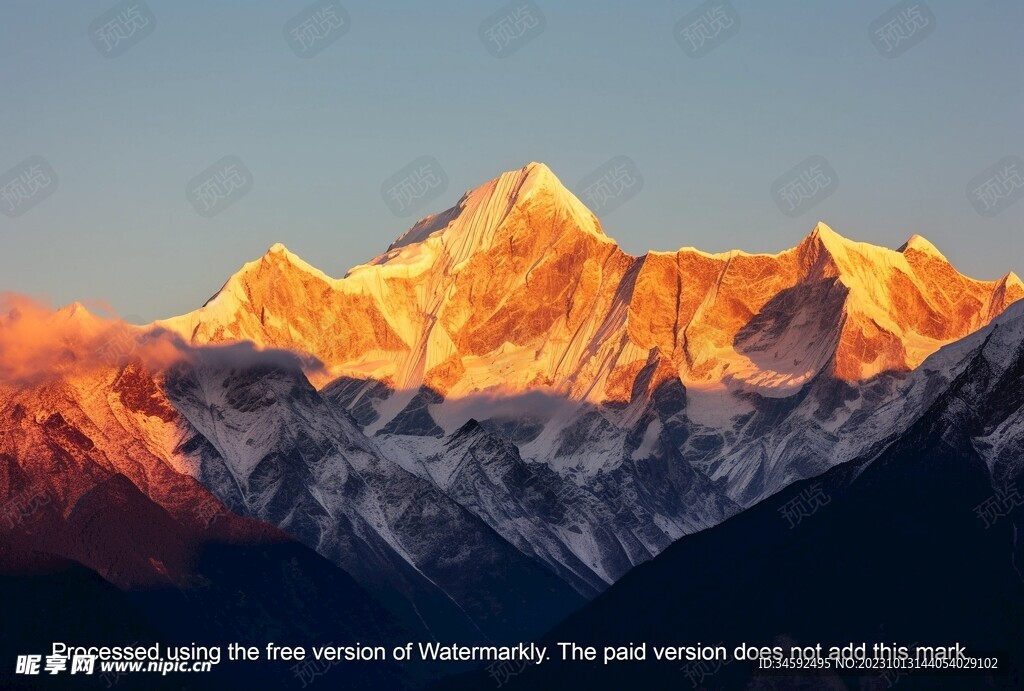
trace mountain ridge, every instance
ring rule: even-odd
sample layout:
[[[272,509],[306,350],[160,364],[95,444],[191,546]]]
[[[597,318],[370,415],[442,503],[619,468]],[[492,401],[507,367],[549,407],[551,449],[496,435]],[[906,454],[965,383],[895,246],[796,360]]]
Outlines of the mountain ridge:
[[[964,379],[985,379],[971,357],[982,331],[999,333],[1024,310],[1024,288],[1014,273],[988,283],[964,277],[920,235],[893,250],[847,240],[821,222],[796,246],[777,254],[707,253],[692,249],[629,256],[601,231],[599,221],[540,163],[504,174],[464,195],[454,207],[418,222],[379,256],[338,278],[329,277],[278,243],[238,272],[199,310],[143,328],[105,320],[76,303],[53,313],[22,301],[0,312],[0,499],[36,486],[50,493],[52,507],[69,507],[89,496],[76,519],[99,522],[115,539],[117,506],[141,518],[169,516],[201,533],[258,524],[288,533],[346,573],[401,624],[440,639],[527,640],[685,536],[704,532],[779,492],[851,460],[876,458]],[[178,544],[160,545],[146,532],[120,539],[132,557],[83,551],[86,566],[119,578],[118,586],[185,579],[193,530]],[[1021,425],[1009,398],[1000,410],[979,416],[978,450],[1002,474],[1016,473]],[[135,544],[163,548],[144,561]]]
[[[774,396],[792,395],[823,369],[846,381],[863,380],[884,371],[909,371],[940,347],[981,327],[1024,294],[1024,283],[1012,272],[992,282],[962,276],[932,244],[915,233],[896,251],[846,239],[820,221],[795,247],[775,254],[751,254],[737,250],[713,254],[690,248],[631,256],[603,232],[599,222],[544,164],[531,163],[465,193],[453,208],[420,220],[375,258],[333,279],[278,244],[234,274],[217,294],[198,310],[154,323],[198,344],[238,340],[308,352],[325,364],[328,374],[317,380],[319,386],[338,376],[381,381],[393,388],[414,391],[425,384],[445,396],[461,396],[487,390],[513,392],[541,389],[596,402],[628,403],[639,384],[648,393],[661,382],[676,376],[691,388],[717,385]],[[757,320],[763,335],[753,341],[743,329]],[[653,364],[653,375],[644,386],[636,375]]]

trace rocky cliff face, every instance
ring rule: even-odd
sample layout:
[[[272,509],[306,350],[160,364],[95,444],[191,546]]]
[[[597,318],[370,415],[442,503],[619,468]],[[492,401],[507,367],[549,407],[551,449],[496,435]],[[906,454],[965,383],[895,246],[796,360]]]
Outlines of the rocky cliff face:
[[[1013,306],[990,325],[930,359],[926,366],[947,366],[953,359],[962,363],[959,375],[941,387],[943,391],[886,447],[790,487],[708,531],[682,538],[648,563],[635,569],[544,637],[542,644],[572,641],[597,647],[648,643],[647,664],[558,663],[529,667],[508,681],[511,688],[559,688],[567,684],[630,685],[659,688],[686,684],[707,689],[763,688],[767,676],[746,662],[659,663],[651,659],[653,646],[677,646],[682,641],[712,641],[732,651],[736,645],[781,646],[787,655],[791,646],[845,646],[851,641],[908,646],[941,646],[957,640],[970,656],[997,656],[999,668],[948,676],[931,670],[829,669],[809,680],[786,671],[770,681],[787,688],[890,688],[898,682],[912,688],[997,689],[1015,685],[1024,667],[1024,639],[1020,625],[1024,611],[1024,554],[1019,536],[1024,518],[1020,493],[1024,437],[1024,303]],[[439,685],[439,689],[480,688],[485,675],[477,673]]]
[[[969,334],[984,328],[1024,294],[1016,275],[985,283],[960,275],[930,243],[916,235],[897,251],[851,242],[820,223],[794,248],[775,255],[707,254],[691,248],[630,257],[602,232],[596,218],[541,164],[530,164],[466,193],[453,209],[421,220],[380,256],[334,280],[278,245],[237,272],[202,308],[143,329],[112,325],[76,306],[48,316],[12,309],[0,322],[0,495],[9,502],[36,485],[54,496],[53,511],[78,517],[117,544],[103,504],[134,506],[144,531],[110,555],[75,537],[55,549],[123,585],[188,581],[194,531],[228,531],[227,539],[278,527],[344,570],[404,625],[436,637],[485,640],[528,638],[684,536],[710,528],[759,501],[845,461],[873,457],[906,432],[972,364]],[[1015,467],[1018,444],[1019,416],[1007,415],[977,438],[994,470]],[[156,540],[166,515],[189,530]]]
[[[261,259],[244,266],[202,309],[159,323],[197,344],[241,340],[310,353],[336,375],[385,383],[395,391],[414,392],[424,385],[448,398],[545,390],[597,404],[630,402],[673,377],[691,386],[717,386],[774,397],[791,395],[821,372],[855,383],[887,372],[912,370],[938,348],[983,326],[1012,302],[1024,296],[1024,284],[1012,274],[991,283],[965,278],[926,240],[916,235],[897,251],[846,240],[820,222],[796,248],[774,255],[751,255],[737,251],[713,255],[690,248],[630,257],[602,232],[596,219],[559,181],[545,165],[533,163],[466,193],[454,208],[419,222],[380,256],[337,280],[326,276],[277,244]]]
[[[176,362],[154,372],[154,342],[140,344],[120,362],[90,362],[90,366],[43,374],[41,379],[0,384],[0,505],[3,509],[0,537],[16,570],[31,569],[39,553],[77,561],[124,590],[170,590],[191,593],[211,577],[199,565],[213,546],[260,546],[295,552],[294,538],[343,569],[362,599],[385,605],[397,625],[423,639],[501,640],[533,636],[583,602],[583,598],[536,559],[503,540],[489,526],[427,482],[389,460],[309,384],[294,357],[236,348],[180,351]],[[87,354],[94,340],[86,329],[63,345],[78,359]]]
[[[243,268],[201,310],[160,323],[198,345],[241,339],[311,354],[326,367],[309,375],[370,436],[414,439],[394,442],[416,458],[413,473],[434,453],[429,439],[450,436],[472,418],[487,428],[521,430],[515,444],[522,458],[585,482],[671,448],[712,480],[729,501],[744,506],[863,451],[899,427],[899,418],[878,422],[877,410],[896,412],[904,378],[940,348],[980,328],[1024,295],[1024,284],[1012,273],[995,282],[961,276],[929,241],[915,235],[896,251],[847,240],[820,222],[796,248],[774,255],[752,255],[737,251],[712,255],[690,248],[635,257],[625,254],[545,165],[533,163],[466,193],[455,207],[420,221],[380,256],[337,280],[327,277],[279,246]],[[855,433],[862,420],[875,415],[872,434]]]

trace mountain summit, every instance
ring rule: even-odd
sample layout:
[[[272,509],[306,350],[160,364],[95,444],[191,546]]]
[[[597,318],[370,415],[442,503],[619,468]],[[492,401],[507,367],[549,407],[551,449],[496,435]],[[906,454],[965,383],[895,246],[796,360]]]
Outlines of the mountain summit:
[[[773,397],[790,395],[822,372],[850,382],[915,368],[936,349],[982,327],[1024,294],[1024,284],[1011,273],[999,281],[979,281],[961,275],[930,242],[915,234],[897,251],[848,240],[820,222],[795,248],[776,254],[706,253],[690,248],[631,257],[603,233],[596,218],[543,163],[532,163],[468,191],[453,208],[418,221],[382,254],[339,279],[330,278],[277,244],[260,260],[246,264],[200,310],[159,323],[197,344],[242,340],[309,353],[324,362],[331,378],[342,376],[385,383],[389,388],[413,391],[424,385],[447,397],[542,390],[597,403],[625,403],[648,396],[659,384],[675,378],[691,388],[721,388]]]
[[[488,246],[494,239],[494,232],[505,218],[517,207],[533,204],[545,207],[555,214],[572,217],[576,229],[605,238],[596,218],[561,182],[545,163],[532,162],[521,169],[507,172],[473,190],[467,191],[455,206],[443,213],[425,217],[390,245],[387,253],[370,263],[378,264],[394,260],[399,253],[394,250],[425,241],[435,235],[447,245],[459,245],[466,248],[477,249]],[[537,232],[546,228],[536,227]],[[451,223],[458,218],[459,223]]]
[[[374,623],[394,620],[396,640],[526,641],[617,581],[625,594],[596,602],[636,603],[633,568],[692,535],[697,541],[663,555],[652,584],[678,581],[678,564],[697,565],[693,591],[703,603],[712,584],[754,546],[773,556],[798,554],[792,536],[863,537],[863,506],[878,512],[872,574],[905,553],[907,515],[938,545],[991,544],[954,564],[1003,564],[1006,576],[1014,576],[1006,550],[1016,526],[1006,517],[997,530],[975,520],[997,481],[1018,480],[1024,424],[1020,424],[1024,287],[1012,273],[997,281],[975,281],[958,272],[929,241],[915,235],[896,251],[844,238],[819,222],[794,248],[776,254],[707,253],[691,248],[631,257],[602,232],[596,218],[541,163],[512,171],[466,193],[453,208],[420,221],[377,258],[333,279],[279,245],[244,266],[199,310],[159,323],[197,346],[93,316],[77,304],[55,314],[22,301],[0,318],[0,499],[10,507],[42,504],[0,530],[0,563],[20,554],[55,554],[81,563],[124,589],[179,588],[189,602],[214,615],[238,592],[250,603],[266,594],[305,602],[341,591],[358,610],[376,600],[391,613],[369,616]],[[790,587],[795,598],[838,581],[827,571],[849,553],[822,561],[820,545],[802,551],[823,573],[801,564],[767,590]],[[248,557],[233,549],[287,532],[328,562],[292,555],[283,571],[269,566],[263,545]],[[804,506],[806,526],[775,514],[815,485],[795,486],[781,505],[761,503],[796,482],[821,477],[826,493]],[[903,597],[929,573],[945,573],[932,543],[893,573],[912,576],[891,592]],[[260,595],[246,599],[233,574],[280,572],[284,582],[261,577]],[[304,374],[290,356],[260,351],[253,344],[315,355],[325,367]],[[366,627],[342,631],[347,640],[387,640]],[[332,564],[353,580],[332,583],[315,575]],[[708,538],[720,546],[710,551],[728,556],[707,568]],[[223,542],[233,557],[212,557],[206,547]],[[934,612],[935,597],[924,598],[922,612]],[[708,621],[730,622],[712,607]]]

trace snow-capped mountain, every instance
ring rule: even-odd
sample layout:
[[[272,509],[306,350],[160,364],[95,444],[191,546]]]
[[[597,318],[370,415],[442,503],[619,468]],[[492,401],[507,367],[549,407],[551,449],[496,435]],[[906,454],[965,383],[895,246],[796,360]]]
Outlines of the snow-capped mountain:
[[[197,344],[237,340],[307,352],[325,364],[332,375],[385,383],[409,400],[424,385],[448,398],[542,390],[598,404],[627,403],[673,378],[697,388],[719,387],[774,397],[789,396],[821,372],[846,381],[862,381],[883,372],[911,370],[939,347],[980,328],[1024,293],[1024,285],[1013,273],[991,283],[962,277],[928,241],[916,235],[897,251],[847,241],[820,222],[796,248],[776,255],[749,255],[738,251],[713,255],[690,248],[631,257],[603,233],[596,219],[543,164],[533,163],[466,193],[454,208],[422,220],[392,244],[386,253],[334,280],[276,244],[262,259],[245,265],[200,310],[159,323]],[[382,405],[377,430],[398,411]]]
[[[95,318],[78,305],[51,314],[20,301],[0,313],[0,576],[9,617],[0,637],[0,653],[9,658],[60,640],[127,644],[136,641],[194,641],[225,644],[255,636],[326,643],[372,639],[396,643],[430,635],[421,620],[402,622],[349,575],[273,525],[234,513],[197,479],[202,459],[214,452],[169,402],[151,368],[162,363],[168,342],[139,343],[136,330]],[[292,685],[291,670],[257,665],[241,672],[248,684]],[[368,684],[400,685],[407,676],[401,669],[355,671]],[[158,679],[147,688],[172,688]]]
[[[541,645],[573,640],[591,646],[625,646],[643,640],[649,647],[712,642],[733,651],[735,646],[845,646],[851,641],[908,646],[940,646],[954,640],[966,648],[968,657],[995,656],[1000,670],[941,677],[929,669],[885,670],[870,665],[824,670],[810,679],[800,676],[767,677],[748,663],[652,663],[644,664],[558,663],[530,667],[507,681],[510,688],[558,688],[568,685],[671,687],[681,684],[708,689],[762,688],[771,687],[879,689],[905,685],[909,688],[999,689],[1017,686],[1024,666],[1024,552],[1019,535],[1024,526],[1024,503],[1018,491],[1024,476],[1024,303],[1017,303],[982,330],[931,357],[924,367],[960,372],[911,423],[883,449],[834,468],[820,476],[794,485],[713,529],[681,539],[651,561],[630,573],[543,638]],[[486,683],[484,671],[439,685],[443,689],[478,688]]]
[[[163,386],[170,402],[189,422],[197,434],[190,442],[199,457],[195,476],[232,510],[276,524],[334,562],[395,611],[421,620],[436,639],[491,640],[529,636],[571,610],[582,600],[527,552],[518,550],[429,481],[404,469],[361,433],[346,416],[317,392],[297,367],[265,366],[240,367],[233,359],[199,352],[191,363],[177,365],[168,370]]]
[[[732,252],[711,255],[692,248],[630,257],[605,235],[596,219],[543,164],[532,163],[466,193],[454,208],[419,221],[383,254],[339,279],[327,277],[279,245],[235,274],[207,304],[195,312],[158,323],[196,344],[241,340],[308,353],[326,366],[309,376],[370,435],[395,445],[413,473],[422,473],[439,449],[431,440],[451,436],[472,418],[491,431],[514,430],[517,451],[527,463],[542,463],[581,484],[641,461],[655,448],[674,449],[716,483],[730,501],[745,507],[790,483],[857,455],[899,427],[899,420],[879,421],[872,434],[851,433],[877,408],[899,409],[902,379],[939,348],[979,329],[1024,294],[1024,284],[1012,272],[994,282],[965,278],[925,239],[915,234],[897,251],[849,241],[820,222],[795,248],[775,255]],[[673,539],[682,533],[663,525]]]
[[[77,305],[50,315],[16,308],[0,321],[0,496],[8,499],[33,482],[56,495],[65,513],[110,476],[124,477],[144,499],[191,526],[199,504],[254,530],[282,530],[340,567],[405,627],[439,639],[520,640],[534,635],[686,535],[709,529],[793,484],[853,459],[872,458],[903,435],[955,384],[973,375],[977,331],[1018,311],[1024,285],[1013,273],[993,282],[965,278],[928,242],[915,234],[897,251],[849,241],[820,223],[794,248],[777,254],[707,253],[691,248],[632,257],[604,234],[595,218],[543,164],[533,163],[466,193],[455,207],[417,222],[382,255],[334,280],[278,245],[233,276],[198,310],[141,329],[103,321]],[[181,559],[141,551],[117,567],[74,553],[116,583],[177,582],[190,573]],[[1013,413],[974,440],[994,471],[1017,466],[1021,422]],[[114,498],[131,494],[119,479]]]
[[[77,307],[42,316],[27,308],[11,310],[0,322],[0,349],[11,332],[27,327],[57,348],[56,366],[31,375],[23,370],[0,381],[0,494],[6,520],[0,524],[0,538],[9,546],[73,558],[121,588],[189,588],[197,581],[192,565],[206,543],[252,544],[285,542],[285,531],[341,568],[420,639],[497,640],[534,636],[584,600],[534,557],[521,552],[431,484],[391,462],[307,382],[295,356],[281,352],[256,352],[243,344],[203,350],[102,320]],[[115,360],[104,359],[114,341],[122,354]],[[17,354],[7,349],[7,366],[16,364]]]

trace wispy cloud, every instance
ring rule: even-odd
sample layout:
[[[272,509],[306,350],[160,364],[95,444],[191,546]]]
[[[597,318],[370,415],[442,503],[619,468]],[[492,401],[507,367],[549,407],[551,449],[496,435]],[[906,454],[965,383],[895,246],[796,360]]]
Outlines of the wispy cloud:
[[[120,367],[135,360],[149,369],[159,370],[177,362],[191,362],[198,365],[239,367],[266,366],[303,370],[309,373],[322,371],[323,365],[314,358],[278,349],[260,349],[250,343],[235,343],[223,345],[196,347],[189,345],[178,336],[162,329],[129,324],[119,319],[100,316],[79,303],[56,309],[26,296],[14,293],[0,293],[0,385],[28,386],[68,374],[84,374],[101,369]]]

